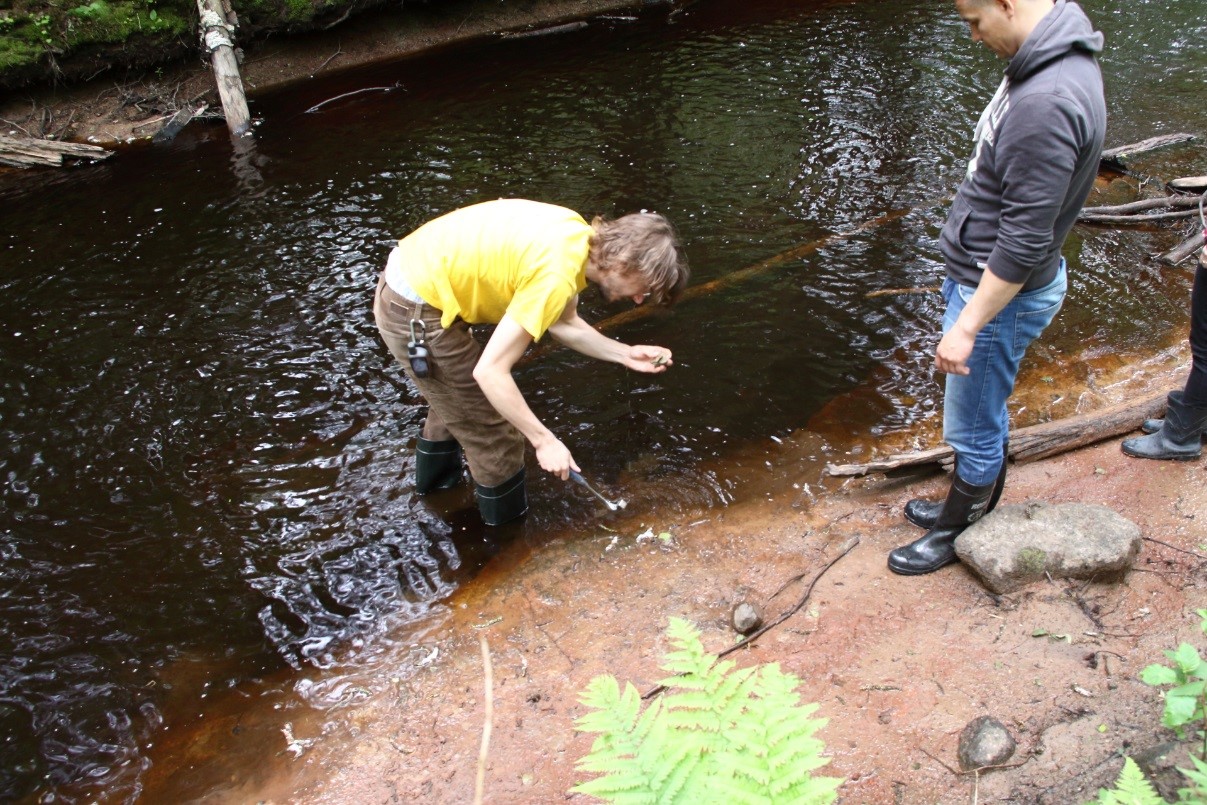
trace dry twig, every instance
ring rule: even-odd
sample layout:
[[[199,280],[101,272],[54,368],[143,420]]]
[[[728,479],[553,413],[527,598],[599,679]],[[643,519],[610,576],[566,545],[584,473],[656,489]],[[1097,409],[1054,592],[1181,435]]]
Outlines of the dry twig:
[[[20,130],[28,136],[32,138],[35,136],[22,126],[14,122],[4,118],[0,118],[0,122],[14,127]]]
[[[485,778],[485,771],[492,725],[493,709],[493,674],[489,647],[485,635],[480,635],[480,642],[484,668],[485,710],[482,738],[478,762],[474,801],[475,805],[479,805],[483,802]]]
[[[342,45],[337,43],[337,51],[326,59],[314,72],[316,74],[324,69],[329,63],[340,55],[342,55]]]
[[[1202,561],[1207,561],[1207,557],[1193,551],[1183,549],[1157,539],[1149,537],[1142,537],[1143,540],[1155,543],[1179,552],[1187,554],[1196,558]]]

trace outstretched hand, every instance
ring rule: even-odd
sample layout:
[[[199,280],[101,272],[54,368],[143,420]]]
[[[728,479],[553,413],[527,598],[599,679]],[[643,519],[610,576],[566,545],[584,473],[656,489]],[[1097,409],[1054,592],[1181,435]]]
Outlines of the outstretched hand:
[[[662,347],[647,345],[634,345],[629,348],[628,354],[622,362],[625,366],[635,371],[647,373],[661,373],[673,364],[672,354],[670,350]]]

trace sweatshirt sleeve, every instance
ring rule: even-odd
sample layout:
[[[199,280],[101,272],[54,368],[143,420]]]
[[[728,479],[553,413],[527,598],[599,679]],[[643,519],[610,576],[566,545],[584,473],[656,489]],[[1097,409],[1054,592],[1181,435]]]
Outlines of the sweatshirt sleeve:
[[[1002,176],[1001,214],[996,242],[987,262],[991,272],[1007,283],[1024,283],[1049,251],[1054,239],[1054,227],[1069,190],[1079,151],[1078,123],[1073,109],[1057,95],[1044,93],[1025,96],[1011,111],[998,134],[997,152]]]

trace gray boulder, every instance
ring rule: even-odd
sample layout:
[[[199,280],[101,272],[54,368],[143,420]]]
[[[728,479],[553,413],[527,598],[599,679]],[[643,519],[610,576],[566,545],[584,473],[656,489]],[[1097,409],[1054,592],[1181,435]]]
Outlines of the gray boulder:
[[[958,557],[995,593],[1004,594],[1045,578],[1095,578],[1106,580],[1121,578],[1132,565],[1141,547],[1141,532],[1138,526],[1110,509],[1097,504],[1028,502],[1002,506],[970,527],[957,538],[955,546]]]

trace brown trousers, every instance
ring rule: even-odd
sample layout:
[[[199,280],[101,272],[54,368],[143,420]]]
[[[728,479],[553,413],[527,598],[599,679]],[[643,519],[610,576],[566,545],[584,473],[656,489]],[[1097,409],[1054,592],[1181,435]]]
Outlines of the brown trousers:
[[[385,344],[428,403],[429,409],[422,436],[433,441],[457,440],[464,450],[471,475],[477,484],[487,487],[497,486],[513,477],[524,465],[525,441],[521,433],[498,413],[486,398],[472,375],[482,350],[471,334],[468,324],[458,318],[447,330],[440,325],[441,311],[427,304],[412,302],[393,291],[385,282],[383,273],[378,282],[373,309],[376,322]],[[426,327],[426,343],[430,353],[431,372],[427,378],[416,378],[408,361],[407,344],[411,339],[410,324],[412,319],[422,320]]]

